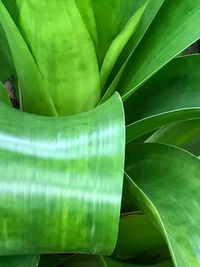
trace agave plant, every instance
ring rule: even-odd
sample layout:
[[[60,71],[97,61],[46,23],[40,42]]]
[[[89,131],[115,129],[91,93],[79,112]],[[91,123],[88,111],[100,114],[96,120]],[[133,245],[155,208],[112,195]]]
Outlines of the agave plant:
[[[182,52],[200,37],[200,0],[50,0],[0,0],[0,7],[0,117],[0,204],[0,266],[11,267],[135,267],[141,266],[164,267],[200,267],[200,214],[200,164],[199,160],[200,106],[200,55],[183,56]],[[7,91],[3,85],[10,77],[14,77],[16,92],[20,107],[20,111],[12,107]]]

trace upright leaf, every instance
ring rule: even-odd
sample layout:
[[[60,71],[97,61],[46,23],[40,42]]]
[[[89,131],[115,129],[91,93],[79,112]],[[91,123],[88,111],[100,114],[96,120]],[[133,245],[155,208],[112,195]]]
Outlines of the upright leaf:
[[[94,46],[92,40],[85,24],[81,16],[75,1],[69,1],[63,0],[59,1],[37,0],[17,0],[17,4],[20,12],[18,26],[33,55],[44,80],[45,86],[50,94],[59,115],[68,115],[90,110],[96,105],[100,97],[100,89],[98,65]]]
[[[145,36],[135,52],[129,61],[124,71],[118,86],[118,90],[125,100],[143,84],[147,80],[168,62],[200,37],[200,28],[195,26],[200,22],[200,0],[186,0],[182,1],[178,0],[166,0],[164,3]]]
[[[130,57],[132,53],[133,53],[140,42],[151,23],[164,1],[165,0],[149,0],[146,8],[143,15],[140,20],[139,24],[134,33],[119,56],[115,65],[111,73],[107,83],[104,89],[107,89],[101,101],[102,102],[103,102],[109,98],[114,92],[116,88],[117,84]],[[129,3],[133,5],[136,8],[131,12],[135,12],[148,1],[144,0],[146,1],[129,0]],[[127,9],[129,9],[128,3],[127,5],[126,3]]]
[[[7,37],[12,56],[15,66],[18,78],[20,91],[21,108],[25,111],[38,114],[49,115],[57,115],[57,112],[50,96],[44,84],[43,78],[28,48],[16,26],[14,22],[7,11],[4,5],[1,0],[0,5],[0,22],[3,27]]]
[[[200,186],[200,163],[199,159],[183,150],[173,147],[165,145],[148,143],[150,144],[142,144],[134,146],[127,151],[127,157],[126,168],[127,172],[132,179],[127,177],[127,181],[132,191],[132,196],[136,203],[154,223],[160,229],[167,242],[175,266],[188,267],[200,267],[199,250],[200,231],[199,229],[200,219],[199,215],[200,211],[200,196],[199,192]]]
[[[113,41],[110,46],[107,53],[106,54],[103,63],[100,74],[100,78],[101,86],[103,89],[105,87],[107,80],[118,58],[125,46],[128,42],[133,34],[134,34],[139,23],[148,3],[147,1],[146,3],[135,12],[127,23],[125,27],[117,36]]]

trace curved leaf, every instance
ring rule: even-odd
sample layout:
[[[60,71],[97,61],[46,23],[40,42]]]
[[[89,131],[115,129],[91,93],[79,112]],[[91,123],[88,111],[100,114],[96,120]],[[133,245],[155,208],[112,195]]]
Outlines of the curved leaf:
[[[135,32],[143,14],[147,6],[148,2],[148,1],[134,13],[127,23],[125,27],[117,36],[112,42],[106,54],[101,68],[100,75],[100,81],[102,89],[105,87],[108,78],[119,56],[124,48],[131,37]]]
[[[189,267],[195,267],[200,266],[199,249],[200,231],[199,229],[200,219],[199,215],[200,211],[200,196],[199,192],[200,186],[200,163],[199,159],[185,151],[177,148],[165,145],[148,143],[136,145],[127,151],[127,156],[126,169],[132,180],[127,177],[127,181],[132,191],[132,196],[136,203],[160,230],[167,241],[173,260],[174,266]]]
[[[0,201],[1,205],[0,212],[0,254],[6,255],[19,254],[33,254],[67,252],[91,253],[96,254],[101,253],[107,255],[112,253],[116,243],[121,202],[124,162],[125,132],[123,106],[119,95],[115,94],[108,102],[89,112],[67,117],[53,118],[38,116],[19,111],[9,107],[3,103],[0,103],[0,167],[1,171],[0,180]]]
[[[173,58],[200,37],[200,28],[195,26],[200,22],[200,0],[186,0],[182,1],[178,0],[169,0],[165,1],[158,14],[149,28],[142,41],[128,63],[124,71],[117,88],[122,96],[124,101],[131,95],[155,73]]]
[[[195,155],[199,157],[200,155],[200,134],[197,136],[189,142],[182,147]]]
[[[121,217],[120,221],[118,239],[116,247],[113,254],[114,257],[121,260],[133,259],[137,260],[137,264],[140,257],[144,263],[148,264],[152,259],[156,257],[157,259],[160,257],[166,258],[170,258],[166,245],[165,241],[160,233],[154,225],[150,221],[147,217],[140,212],[131,213],[125,214]]]
[[[145,141],[145,142],[156,143],[163,143],[181,147],[182,146],[187,143],[200,133],[200,119],[186,121],[178,123],[174,123],[166,127],[164,127],[158,130]]]
[[[164,1],[165,0],[148,0],[148,4],[133,35],[130,39],[125,47],[119,56],[115,65],[112,71],[105,88],[103,89],[107,89],[107,90],[104,95],[100,102],[102,103],[106,100],[113,94],[116,89],[117,84],[129,59],[131,55],[135,50],[151,23]],[[129,4],[130,3],[136,8],[131,12],[136,12],[139,8],[147,2],[146,0],[139,1],[135,0],[129,0]],[[128,10],[129,9],[129,5],[126,5]]]
[[[114,260],[114,259],[107,257],[100,256],[84,255],[75,255],[66,260],[65,262],[61,264],[61,267],[172,267],[172,265],[170,261],[164,262],[160,264],[150,265],[137,265],[123,262]]]
[[[127,142],[128,142],[144,134],[167,124],[191,119],[200,118],[200,79],[199,75],[200,69],[200,55],[192,55],[194,56],[189,56],[177,58],[170,63],[164,68],[154,77],[150,80],[134,94],[124,103],[126,116],[127,130]]]
[[[32,113],[40,114],[45,115],[57,115],[57,111],[56,111],[52,101],[45,87],[43,79],[33,58],[21,35],[16,26],[14,22],[7,11],[3,3],[0,0],[0,22],[4,28],[15,66],[18,78],[19,83],[20,91],[21,108],[25,111]]]
[[[13,65],[12,59],[11,57],[9,48],[5,34],[1,25],[0,23],[0,81],[3,82],[4,82],[9,78],[15,74],[15,71]]]

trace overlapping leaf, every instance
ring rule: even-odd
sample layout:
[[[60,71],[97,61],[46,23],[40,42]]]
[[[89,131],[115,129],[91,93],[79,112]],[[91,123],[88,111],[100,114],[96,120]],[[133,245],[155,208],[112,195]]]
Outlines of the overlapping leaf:
[[[128,142],[155,129],[173,122],[177,122],[191,119],[200,118],[200,80],[199,76],[200,68],[200,55],[194,55],[192,56],[181,57],[175,59],[164,68],[135,93],[124,103],[125,107],[127,127],[127,142]]]
[[[73,256],[62,263],[61,264],[60,266],[63,267],[172,267],[172,265],[170,261],[164,262],[160,264],[150,265],[137,265],[123,262],[114,260],[114,259],[107,257],[100,256],[84,255],[76,255],[78,256]]]
[[[180,147],[186,144],[200,133],[200,119],[186,121],[178,123],[174,123],[166,127],[164,127],[158,130],[145,141],[145,142],[158,143],[164,143],[176,146],[180,146]]]
[[[200,219],[199,215],[200,209],[200,197],[199,193],[200,183],[200,163],[199,159],[183,150],[170,146],[158,144],[140,144],[133,147],[127,151],[127,157],[126,168],[128,175],[133,179],[131,180],[127,175],[126,180],[132,191],[132,196],[137,204],[161,231],[167,242],[174,262],[174,266],[191,267],[196,267],[200,266],[199,251],[199,247],[200,233],[199,229]]]
[[[200,0],[186,0],[182,1],[178,0],[169,0],[164,2],[160,10],[137,49],[129,61],[124,71],[117,88],[125,100],[143,84],[147,80],[174,57],[195,41],[200,37],[200,28],[195,26],[200,22]]]
[[[170,258],[167,247],[166,248],[166,243],[159,231],[157,229],[150,221],[145,215],[140,212],[131,213],[125,214],[121,217],[120,221],[118,239],[117,244],[115,250],[113,254],[114,257],[120,260],[131,260],[136,261],[141,264],[148,264],[152,262],[156,258],[157,262],[165,259]],[[122,193],[125,194],[125,192]]]

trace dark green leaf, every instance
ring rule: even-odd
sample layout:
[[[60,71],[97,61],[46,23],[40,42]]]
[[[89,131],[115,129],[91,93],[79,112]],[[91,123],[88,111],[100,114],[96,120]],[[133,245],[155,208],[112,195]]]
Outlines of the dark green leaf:
[[[36,256],[32,255],[34,256],[4,256],[0,257],[0,266],[3,267],[37,267],[38,265],[39,260],[39,256],[35,255]],[[47,265],[46,267],[48,267]]]
[[[191,119],[200,118],[200,75],[199,77],[200,69],[200,55],[194,55],[192,56],[181,57],[173,60],[154,77],[150,80],[127,100],[124,104],[125,106],[127,129],[127,142],[128,142],[144,134],[167,124]]]
[[[161,128],[148,138],[145,142],[156,143],[161,143],[170,144],[176,146],[180,146],[180,147],[187,143],[200,133],[200,120],[196,118],[196,120],[185,121],[183,122],[170,124],[169,126]]]
[[[127,172],[132,179],[126,176],[126,181],[129,185],[132,191],[132,196],[136,203],[160,230],[167,241],[170,252],[175,266],[182,267],[200,266],[199,251],[200,229],[199,230],[200,220],[200,196],[199,192],[200,186],[200,160],[191,154],[183,150],[170,146],[159,144],[149,144],[137,144],[127,151],[127,157],[126,168]]]
[[[148,79],[168,62],[200,37],[200,27],[195,26],[200,23],[200,0],[186,0],[182,1],[178,0],[166,0],[164,3],[145,36],[135,52],[129,61],[124,71],[118,86],[118,90],[125,100],[134,92]]]

